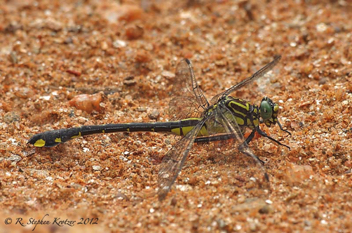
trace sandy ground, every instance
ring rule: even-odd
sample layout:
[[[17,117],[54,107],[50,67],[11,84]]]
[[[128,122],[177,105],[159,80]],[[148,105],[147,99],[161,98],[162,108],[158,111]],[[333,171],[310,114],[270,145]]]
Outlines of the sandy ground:
[[[105,230],[118,232],[352,232],[351,174],[352,48],[352,4],[349,0],[225,1],[101,1],[63,1],[2,0],[0,6],[0,125],[1,129],[0,142],[0,228],[2,232],[77,232],[96,232]],[[262,127],[271,136],[290,146],[291,150],[278,146],[265,138],[259,138],[250,145],[254,153],[261,158],[270,177],[270,190],[263,196],[257,197],[251,193],[235,174],[240,169],[246,169],[238,162],[242,155],[235,151],[230,157],[217,156],[204,146],[195,145],[181,173],[165,201],[160,203],[155,195],[157,176],[162,158],[179,138],[156,133],[107,134],[86,137],[68,142],[52,148],[36,148],[26,143],[36,132],[94,124],[165,121],[169,119],[168,108],[176,64],[182,58],[190,58],[199,84],[209,98],[249,76],[272,59],[276,53],[283,57],[271,74],[233,94],[258,105],[263,96],[268,96],[281,105],[279,119],[283,127],[291,132],[290,137],[277,126],[270,128]]]

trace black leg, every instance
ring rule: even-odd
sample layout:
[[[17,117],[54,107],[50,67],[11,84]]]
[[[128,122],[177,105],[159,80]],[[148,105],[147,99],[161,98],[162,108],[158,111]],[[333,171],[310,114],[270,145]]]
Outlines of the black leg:
[[[279,121],[277,121],[278,124],[281,130],[287,133],[291,136],[291,133],[287,130],[283,129],[283,128]]]
[[[244,148],[243,148],[245,143],[247,143],[245,142],[241,144],[240,144],[238,148],[239,148],[239,152],[240,151],[247,156],[251,157],[255,156],[255,160],[256,159],[263,165],[266,163],[260,159],[260,158],[253,154],[252,155],[246,152]]]
[[[244,143],[239,146],[239,149],[240,151],[248,156],[250,156],[242,149],[243,145],[243,144],[247,144],[248,145],[254,137],[256,130],[254,129],[247,138],[246,138]],[[264,161],[263,161],[258,157],[256,155],[256,157],[260,162],[263,166],[264,165]]]
[[[256,130],[254,130],[256,129],[252,130],[251,134],[247,137],[245,141],[247,144],[247,146],[254,137]]]
[[[290,151],[290,147],[284,144],[283,144],[275,139],[269,136],[263,131],[258,127],[257,126],[256,131],[262,136],[268,138],[273,141],[282,146],[284,146],[288,148]]]

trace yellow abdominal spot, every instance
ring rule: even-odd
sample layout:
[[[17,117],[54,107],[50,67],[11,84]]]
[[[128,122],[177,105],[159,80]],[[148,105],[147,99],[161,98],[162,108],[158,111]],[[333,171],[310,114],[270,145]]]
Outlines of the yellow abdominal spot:
[[[76,135],[71,137],[72,139],[76,138],[81,137],[81,132],[79,132],[78,135]],[[56,142],[56,139],[55,140]],[[61,143],[61,140],[60,141]]]
[[[208,136],[208,134],[207,130],[205,126],[203,126],[199,132],[197,136]]]
[[[45,146],[45,141],[42,139],[40,139],[36,141],[33,145],[36,147],[41,147]]]
[[[194,127],[195,126],[189,126],[185,127],[182,127],[182,131],[183,135],[185,135],[191,131]],[[197,136],[208,136],[208,133],[204,125],[199,132]],[[170,131],[174,134],[179,135],[181,136],[181,132],[180,128],[175,128]]]
[[[173,134],[180,135],[180,128],[173,128],[175,129],[171,129],[171,131]]]
[[[184,135],[185,135],[189,132],[194,128],[193,126],[190,126],[186,127],[182,127],[183,136]]]

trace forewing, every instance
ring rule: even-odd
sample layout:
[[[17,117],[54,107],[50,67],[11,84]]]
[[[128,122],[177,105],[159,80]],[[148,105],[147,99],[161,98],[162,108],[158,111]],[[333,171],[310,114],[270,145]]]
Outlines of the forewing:
[[[196,138],[195,142],[199,143],[211,141],[208,149],[211,158],[221,163],[225,160],[227,165],[231,163],[227,161],[234,161],[230,165],[234,168],[228,173],[233,179],[233,185],[237,187],[237,192],[242,195],[249,197],[267,197],[268,191],[270,187],[267,173],[260,159],[257,157],[246,143],[243,134],[245,128],[238,125],[235,117],[227,107],[221,103],[218,103],[216,108],[214,108],[211,115],[205,123],[210,136]]]
[[[253,152],[245,141],[242,128],[238,125],[236,120],[231,113],[231,111],[224,105],[220,105],[222,106],[216,109],[216,114],[219,122],[221,122],[224,127],[225,134],[230,135],[235,139],[234,145],[237,145],[238,150],[244,155],[239,160],[239,168],[242,170],[235,171],[249,183],[252,190],[256,189],[256,196],[260,195],[261,196],[267,194],[266,190],[270,188],[269,180],[265,168],[260,160]]]
[[[253,74],[252,76],[238,83],[221,93],[215,96],[211,99],[211,103],[215,103],[221,98],[229,95],[233,92],[247,85],[263,76],[268,72],[278,63],[281,58],[281,56],[279,55],[275,55],[273,61],[272,61]]]
[[[207,118],[205,118],[200,122],[188,133],[171,148],[165,156],[162,161],[158,176],[158,196],[160,201],[164,200],[170,189],[172,185],[175,181],[178,175],[181,170],[186,159],[194,143],[194,140]]]

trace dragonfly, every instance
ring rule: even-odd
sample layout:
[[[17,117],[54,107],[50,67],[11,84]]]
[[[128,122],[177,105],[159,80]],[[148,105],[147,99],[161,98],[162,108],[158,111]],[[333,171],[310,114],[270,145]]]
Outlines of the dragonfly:
[[[269,183],[269,177],[265,170],[263,161],[254,154],[248,145],[255,136],[256,133],[271,140],[279,145],[290,149],[290,147],[269,136],[260,128],[260,124],[265,124],[268,128],[277,124],[281,130],[291,135],[291,133],[283,128],[278,119],[279,105],[275,103],[268,97],[264,97],[259,105],[252,104],[247,101],[230,96],[230,94],[262,77],[274,67],[281,60],[281,55],[276,55],[272,61],[260,69],[251,76],[215,96],[209,102],[199,86],[196,80],[191,62],[187,59],[183,59],[177,64],[173,88],[172,98],[169,104],[169,114],[173,121],[163,122],[135,123],[127,123],[96,125],[87,125],[79,127],[53,130],[48,131],[37,134],[31,137],[28,142],[36,147],[52,147],[73,139],[88,135],[105,133],[126,132],[158,132],[175,134],[182,137],[166,154],[162,160],[158,176],[158,184],[157,192],[159,200],[163,201],[166,197],[181,171],[194,143],[200,144],[205,143],[231,141],[235,141],[238,150],[253,161],[259,168],[265,182]],[[245,139],[244,134],[246,130],[250,128],[251,132]]]

